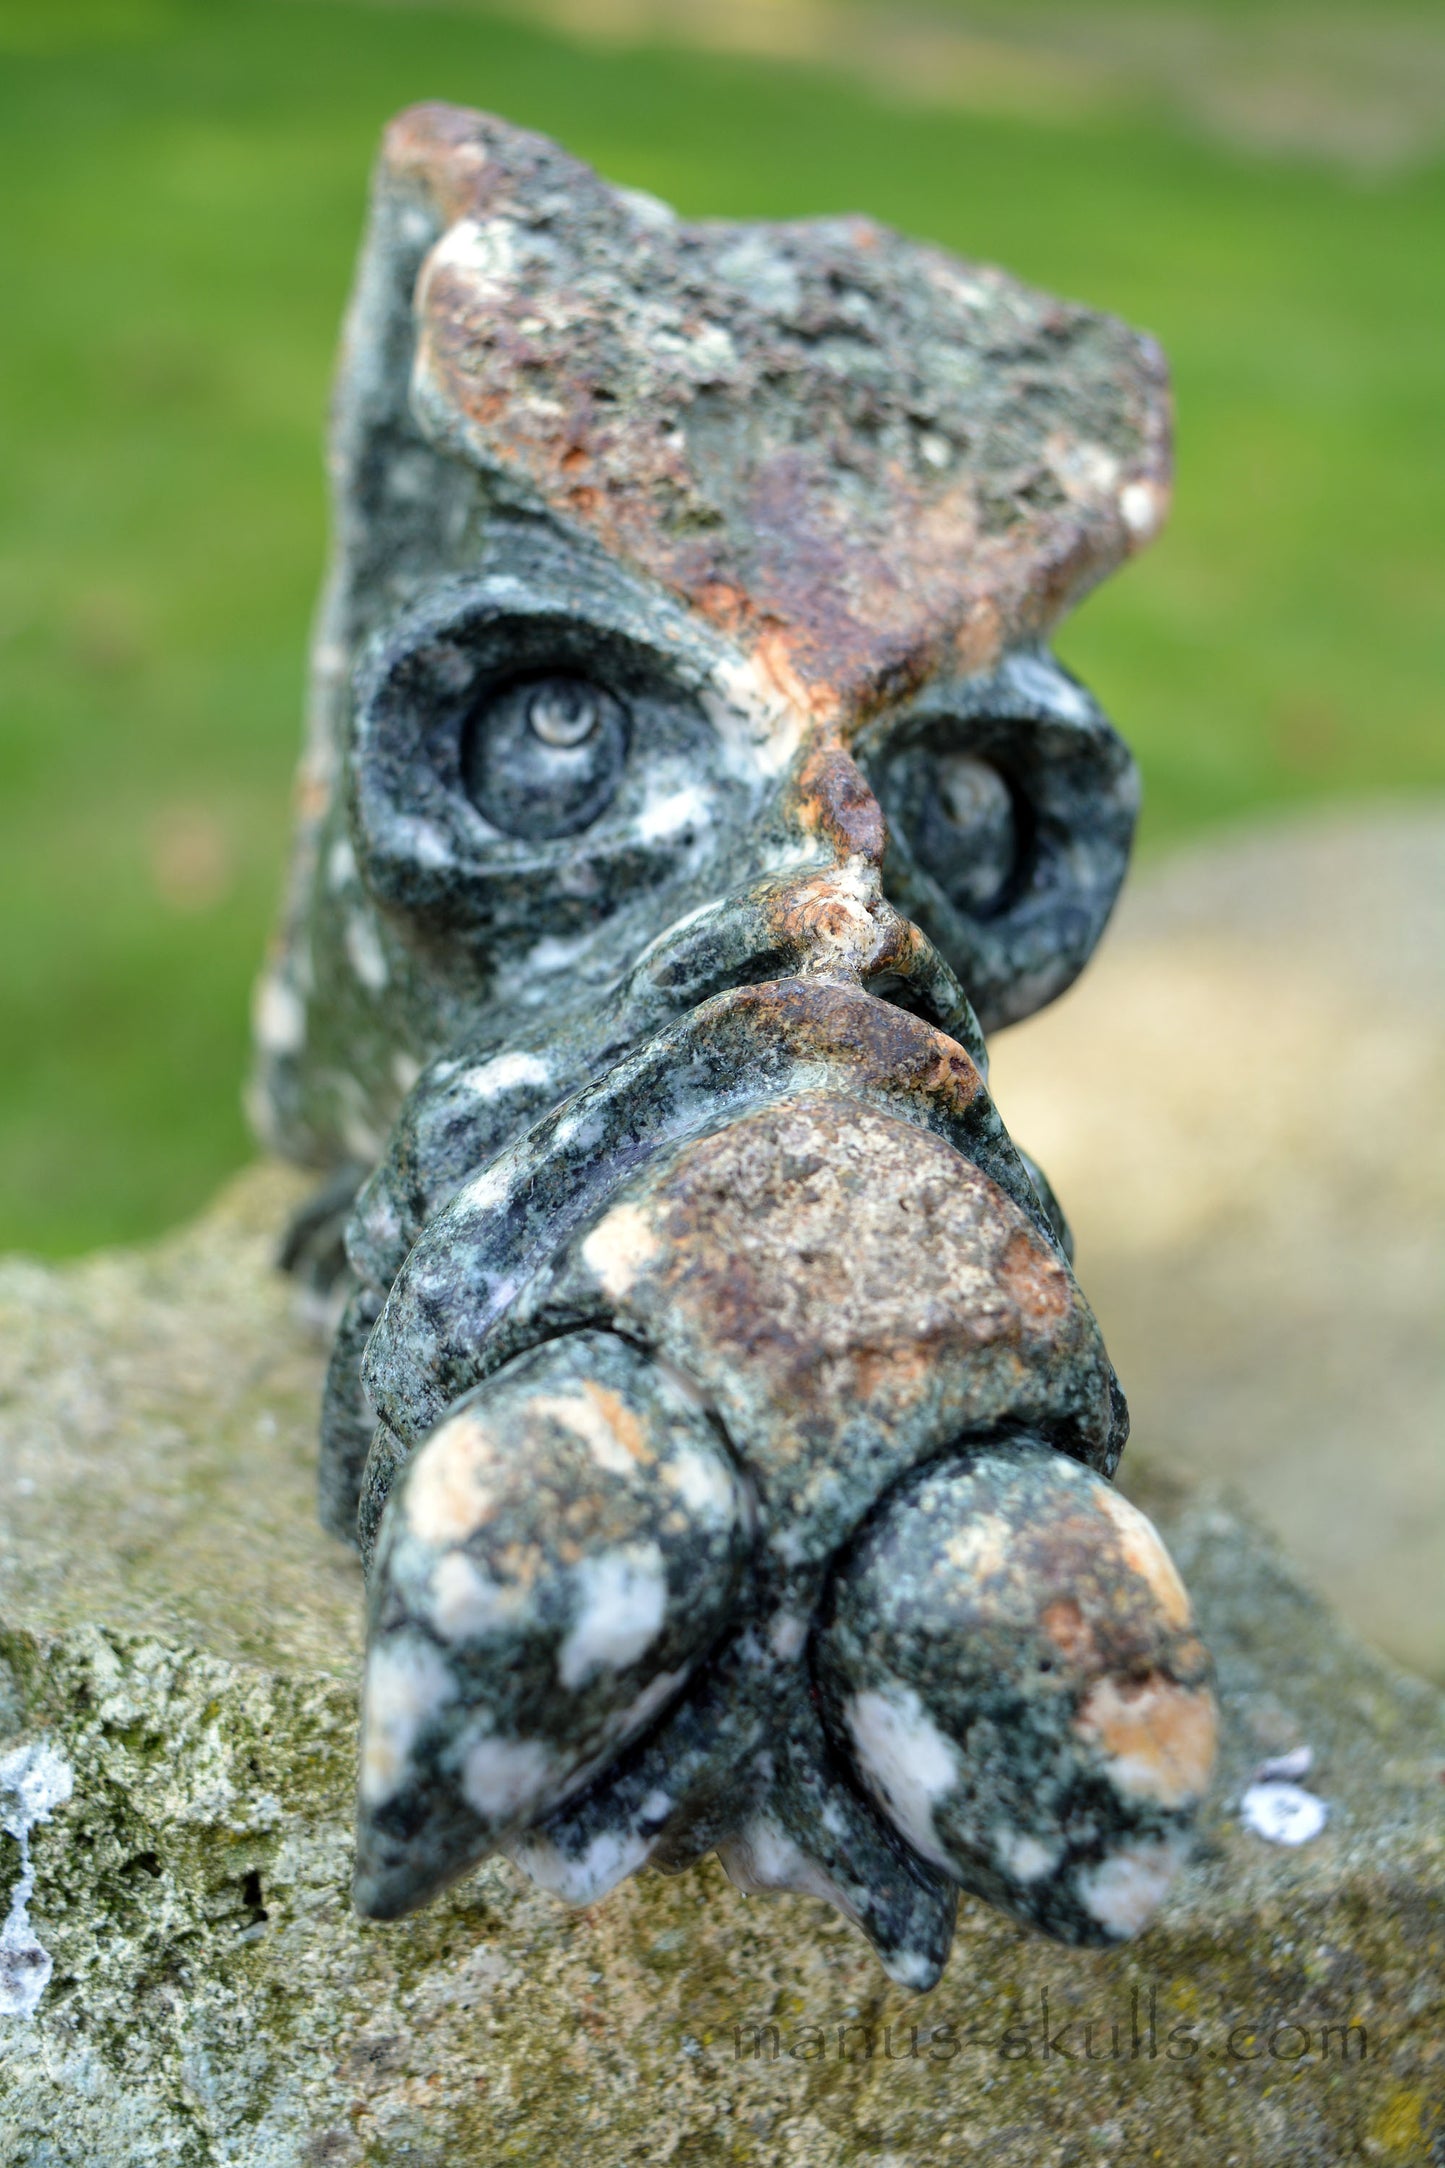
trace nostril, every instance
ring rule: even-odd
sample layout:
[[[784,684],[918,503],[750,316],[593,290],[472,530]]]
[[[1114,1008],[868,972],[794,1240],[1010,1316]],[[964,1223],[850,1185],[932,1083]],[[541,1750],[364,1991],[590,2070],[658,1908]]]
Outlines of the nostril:
[[[864,990],[871,996],[916,1017],[965,1048],[985,1076],[987,1072],[987,1052],[975,1012],[957,978],[931,942],[906,921],[899,921],[908,936],[895,966],[884,967],[863,979]]]
[[[924,1021],[937,1029],[948,1030],[948,1023],[941,1005],[928,987],[894,972],[887,972],[864,981],[865,991],[872,996]]]

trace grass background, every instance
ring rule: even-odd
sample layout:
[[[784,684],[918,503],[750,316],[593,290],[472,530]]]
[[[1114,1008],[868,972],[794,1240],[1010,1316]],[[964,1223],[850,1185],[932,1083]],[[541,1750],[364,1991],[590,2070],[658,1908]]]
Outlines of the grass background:
[[[1147,851],[1247,812],[1331,795],[1438,788],[1445,777],[1441,380],[1445,167],[1431,154],[1361,165],[1297,143],[1286,157],[1196,126],[1143,95],[1009,111],[874,91],[833,68],[692,49],[659,36],[569,36],[504,14],[286,0],[6,0],[0,11],[0,416],[0,1245],[60,1253],[151,1233],[193,1209],[250,1148],[238,1109],[249,983],[268,929],[286,845],[306,630],[325,542],[320,436],[334,339],[362,218],[366,173],[383,118],[422,95],[484,105],[555,134],[617,179],[658,192],[690,214],[775,215],[858,208],[1148,325],[1171,353],[1179,405],[1178,510],[1164,543],[1090,602],[1059,643],[1141,754]],[[1239,25],[1240,0],[1213,0],[1204,11]]]

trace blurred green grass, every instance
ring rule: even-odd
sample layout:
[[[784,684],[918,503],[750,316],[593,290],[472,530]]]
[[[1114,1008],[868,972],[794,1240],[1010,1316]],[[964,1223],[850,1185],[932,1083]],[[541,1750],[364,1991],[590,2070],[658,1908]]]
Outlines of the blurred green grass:
[[[557,135],[608,173],[699,214],[778,215],[858,208],[1148,325],[1171,353],[1179,403],[1179,502],[1164,544],[1091,602],[1059,643],[1136,745],[1146,775],[1146,848],[1249,810],[1340,793],[1438,788],[1442,780],[1441,277],[1445,174],[1439,165],[1361,178],[1322,160],[1271,161],[1188,135],[1142,109],[1047,121],[919,108],[807,70],[693,52],[573,45],[521,23],[418,6],[346,8],[297,0],[11,0],[0,16],[0,266],[6,334],[0,354],[0,925],[0,1244],[60,1253],[156,1231],[193,1209],[250,1148],[238,1109],[249,983],[269,927],[286,844],[306,631],[325,543],[319,439],[334,339],[362,217],[367,170],[383,118],[423,95],[488,106]]]

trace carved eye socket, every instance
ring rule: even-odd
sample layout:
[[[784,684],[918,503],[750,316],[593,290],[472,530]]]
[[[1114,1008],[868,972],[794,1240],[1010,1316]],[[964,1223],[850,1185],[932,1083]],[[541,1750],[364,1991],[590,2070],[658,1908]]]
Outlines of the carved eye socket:
[[[501,832],[534,841],[566,836],[588,828],[610,804],[622,780],[627,756],[628,716],[618,698],[581,676],[547,675],[517,681],[490,692],[467,719],[463,745],[463,777],[468,794],[483,816]]]
[[[914,850],[920,862],[960,909],[982,918],[999,905],[1007,893],[1018,861],[1019,839],[1013,794],[998,770],[974,755],[944,754],[931,763],[933,790],[919,790],[921,802],[913,832]]]
[[[988,674],[927,688],[910,707],[883,715],[857,742],[857,754],[887,816],[889,836],[883,881],[890,900],[934,942],[957,974],[986,1033],[1032,1013],[1072,983],[1102,934],[1126,866],[1138,805],[1138,776],[1127,750],[1089,695],[1045,650],[1019,649]]]

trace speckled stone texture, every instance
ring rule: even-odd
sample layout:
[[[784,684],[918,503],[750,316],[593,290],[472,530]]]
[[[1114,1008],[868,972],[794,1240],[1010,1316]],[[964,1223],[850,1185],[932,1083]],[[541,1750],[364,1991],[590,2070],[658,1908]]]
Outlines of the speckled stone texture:
[[[370,1582],[356,1904],[374,1918],[414,1908],[498,1850],[582,1903],[646,1865],[679,1870],[714,1852],[742,1888],[823,1894],[870,1939],[891,1979],[926,1990],[945,1962],[960,1888],[1075,1942],[1126,1938],[1158,1902],[1209,1774],[1213,1722],[1207,1657],[1157,1537],[1114,1543],[1104,1505],[1128,1423],[1047,1179],[1004,1129],[989,1093],[985,1033],[1051,1001],[1088,962],[1124,875],[1139,791],[1125,742],[1047,646],[1062,614],[1157,529],[1168,499],[1170,414],[1163,358],[1146,334],[855,216],[766,224],[690,223],[499,117],[429,104],[385,131],[334,405],[335,556],[318,628],[290,898],[257,998],[254,1112],[266,1141],[326,1175],[288,1248],[339,1314],[322,1407],[321,1518],[361,1550]],[[998,1515],[979,1504],[980,1603],[956,1604],[931,1566],[922,1468],[986,1448],[1028,1467]],[[879,1672],[859,1620],[832,1644],[833,1689],[819,1690],[814,1631],[872,1517],[885,1515],[910,1620],[908,1675]],[[992,1605],[1031,1652],[984,1708],[952,1693]],[[1103,1632],[1097,1572],[1069,1611],[1087,1521],[1133,1635]],[[1189,1752],[1175,1755],[1174,1695],[1189,1697]]]
[[[1428,2167],[1441,2157],[1445,1719],[1438,1694],[1373,1657],[1303,1590],[1277,1555],[1222,1503],[1133,1479],[1187,1579],[1216,1659],[1224,1722],[1221,1768],[1195,1851],[1146,1937],[1122,1952],[1062,1950],[964,1899],[949,1969],[925,1997],[890,1988],[847,1923],[804,1896],[750,1903],[710,1864],[672,1878],[646,1873],[591,1910],[567,1910],[496,1859],[424,1913],[392,1926],[359,1923],[348,1898],[362,1589],[354,1554],[320,1532],[310,1511],[320,1356],[272,1262],[275,1226],[303,1191],[294,1174],[257,1169],[203,1222],[152,1251],[49,1269],[13,1260],[0,1267],[0,1755],[46,1743],[71,1771],[72,1791],[32,1833],[31,1929],[55,1967],[32,2020],[0,2019],[0,2161],[8,2168],[491,2168],[498,2162],[717,2163],[813,2168],[951,2160],[1040,2168],[1165,2160],[1182,2168]],[[1309,1786],[1330,1809],[1322,1835],[1296,1851],[1269,1845],[1240,1826],[1238,1796],[1261,1758],[1313,1746]],[[0,1903],[16,1884],[17,1845],[0,1836]]]

